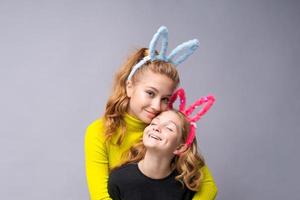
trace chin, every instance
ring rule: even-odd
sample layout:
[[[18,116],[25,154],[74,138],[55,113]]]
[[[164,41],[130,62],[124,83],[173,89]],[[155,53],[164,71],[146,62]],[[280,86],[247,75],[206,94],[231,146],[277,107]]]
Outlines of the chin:
[[[150,124],[152,120],[153,119],[149,119],[149,118],[141,121],[145,122],[143,123]]]
[[[152,149],[152,150],[157,149],[157,144],[150,141],[146,141],[145,143],[144,141],[144,145],[147,150]]]
[[[149,123],[151,122],[153,118],[150,118],[146,116],[144,116],[140,118],[141,120],[142,121],[147,124],[151,124]]]

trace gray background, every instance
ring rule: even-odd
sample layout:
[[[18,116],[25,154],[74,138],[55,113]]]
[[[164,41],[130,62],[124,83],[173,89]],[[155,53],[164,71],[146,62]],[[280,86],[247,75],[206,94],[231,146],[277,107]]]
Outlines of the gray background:
[[[85,177],[83,143],[85,127],[103,113],[105,103],[110,92],[113,74],[135,48],[146,46],[154,33],[160,25],[167,25],[170,35],[170,50],[182,42],[192,38],[198,38],[201,43],[199,50],[186,62],[178,67],[190,104],[198,96],[210,93],[216,96],[217,101],[214,107],[198,125],[198,136],[200,147],[213,174],[219,189],[218,200],[299,199],[299,174],[300,162],[298,157],[300,106],[299,102],[300,70],[300,26],[300,2],[287,0],[223,1],[210,0],[206,1],[157,1],[65,1],[6,1],[0,0],[0,121],[1,125],[0,156],[0,199],[13,199],[74,200],[89,199]]]

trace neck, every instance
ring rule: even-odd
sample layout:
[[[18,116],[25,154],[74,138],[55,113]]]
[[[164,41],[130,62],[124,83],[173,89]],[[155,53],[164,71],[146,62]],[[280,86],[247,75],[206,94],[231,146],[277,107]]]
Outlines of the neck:
[[[171,165],[171,160],[172,158],[160,157],[156,155],[152,154],[148,151],[147,151],[143,160],[141,160],[138,164],[138,166],[141,172],[148,177],[152,178],[153,179],[161,179],[166,177],[172,172]]]

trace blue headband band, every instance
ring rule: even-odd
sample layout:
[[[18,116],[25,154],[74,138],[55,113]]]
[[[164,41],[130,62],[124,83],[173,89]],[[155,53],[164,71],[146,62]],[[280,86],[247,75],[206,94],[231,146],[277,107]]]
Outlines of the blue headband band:
[[[186,60],[198,47],[200,42],[196,39],[190,40],[179,45],[174,49],[171,52],[168,56],[166,54],[168,46],[168,30],[165,26],[161,26],[158,30],[154,35],[149,45],[149,49],[150,55],[145,57],[134,66],[128,76],[127,80],[130,80],[137,70],[148,61],[160,60],[174,64],[176,66],[180,64]],[[156,47],[160,38],[161,36],[161,49],[158,55],[155,54]],[[179,55],[177,59],[173,59],[178,55]]]

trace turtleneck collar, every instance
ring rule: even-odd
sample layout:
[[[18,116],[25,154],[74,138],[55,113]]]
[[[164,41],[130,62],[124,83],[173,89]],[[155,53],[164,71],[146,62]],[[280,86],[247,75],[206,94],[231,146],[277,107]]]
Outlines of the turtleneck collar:
[[[147,125],[147,124],[131,115],[130,115],[127,113],[125,113],[124,118],[125,124],[126,122],[126,127],[127,131],[134,132],[143,132],[143,131]]]

